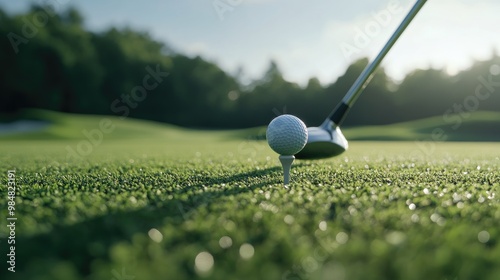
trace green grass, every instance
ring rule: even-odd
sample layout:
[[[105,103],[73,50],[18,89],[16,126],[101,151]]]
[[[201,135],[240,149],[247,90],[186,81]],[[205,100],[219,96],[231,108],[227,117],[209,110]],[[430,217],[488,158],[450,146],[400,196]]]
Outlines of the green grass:
[[[337,158],[318,161],[295,161],[291,186],[287,190],[281,185],[282,175],[277,157],[263,141],[246,140],[243,136],[249,131],[197,131],[166,127],[150,129],[146,136],[127,136],[126,126],[138,128],[133,122],[112,119],[117,130],[103,135],[102,141],[79,159],[68,157],[67,148],[76,150],[81,141],[75,135],[81,134],[81,127],[73,126],[70,137],[45,140],[11,138],[0,140],[1,191],[0,210],[5,218],[7,206],[6,193],[7,170],[15,168],[18,188],[16,203],[16,274],[7,272],[5,245],[0,256],[2,279],[110,279],[123,271],[137,279],[493,279],[500,275],[500,206],[497,192],[500,185],[500,145],[496,143],[425,143],[424,152],[413,142],[351,142],[350,150]],[[215,263],[207,274],[195,270],[195,258],[201,252],[209,252]],[[102,117],[76,117],[91,131]],[[250,244],[254,250],[252,258],[242,258],[239,251]],[[0,219],[0,234],[3,245],[7,234],[6,219]],[[231,246],[223,249],[219,242],[224,235],[231,239]],[[71,129],[60,124],[57,129],[67,132]],[[148,124],[136,121],[146,131]]]
[[[500,141],[500,112],[474,112],[464,117],[454,116],[454,118],[449,117],[453,122],[447,121],[441,116],[428,118],[415,121],[379,126],[367,126],[351,128],[342,128],[345,135],[349,140],[376,141],[407,141],[424,140],[433,141],[437,140],[456,141]],[[104,135],[106,139],[111,140],[155,138],[183,138],[183,133],[198,132],[187,129],[159,123],[129,119],[124,120],[114,116],[100,116],[69,114],[40,110],[30,109],[21,113],[17,118],[40,120],[48,122],[52,125],[40,131],[8,135],[0,135],[0,139],[21,140],[78,140],[83,137],[83,130],[99,129],[100,121],[105,117],[114,127],[113,132]],[[245,139],[249,138],[265,139],[265,127],[227,131],[217,131],[217,135],[226,138]],[[433,133],[439,133],[438,138],[433,138]],[[0,117],[0,121],[5,118]]]
[[[452,122],[446,120],[441,116],[391,125],[358,127],[345,130],[345,135],[348,139],[357,140],[412,141],[416,139],[431,141],[500,141],[500,112],[474,112],[466,117],[460,118],[457,114]],[[433,132],[435,135],[433,139]]]

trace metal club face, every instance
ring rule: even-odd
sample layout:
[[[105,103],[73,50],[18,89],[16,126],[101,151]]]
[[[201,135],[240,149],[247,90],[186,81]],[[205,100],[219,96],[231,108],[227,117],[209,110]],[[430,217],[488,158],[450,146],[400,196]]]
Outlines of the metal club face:
[[[333,157],[342,153],[348,149],[348,144],[347,140],[344,136],[339,127],[335,125],[331,120],[327,120],[319,127],[308,127],[308,139],[306,145],[299,153],[294,156],[298,159],[319,159]]]

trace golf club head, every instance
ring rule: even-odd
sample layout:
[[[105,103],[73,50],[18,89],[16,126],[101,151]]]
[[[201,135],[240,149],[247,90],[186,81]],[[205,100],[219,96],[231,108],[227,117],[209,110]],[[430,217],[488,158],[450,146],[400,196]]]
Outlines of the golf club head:
[[[319,159],[333,157],[342,153],[348,149],[348,142],[338,126],[334,124],[331,120],[327,119],[320,127],[308,127],[308,139],[306,145],[299,153],[294,156],[298,159]]]

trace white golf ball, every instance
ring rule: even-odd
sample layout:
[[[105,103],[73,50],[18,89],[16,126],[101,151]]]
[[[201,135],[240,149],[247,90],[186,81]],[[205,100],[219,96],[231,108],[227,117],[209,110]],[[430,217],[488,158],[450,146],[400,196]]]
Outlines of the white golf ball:
[[[277,153],[281,155],[294,155],[301,151],[307,142],[308,136],[306,125],[298,118],[292,115],[285,114],[277,117],[272,120],[269,125],[266,132],[266,136],[269,146]]]

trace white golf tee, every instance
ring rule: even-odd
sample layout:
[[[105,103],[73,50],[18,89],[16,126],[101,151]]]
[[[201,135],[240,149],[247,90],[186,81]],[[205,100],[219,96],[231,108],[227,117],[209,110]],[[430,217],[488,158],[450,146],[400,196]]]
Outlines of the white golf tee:
[[[284,173],[284,186],[289,185],[290,178],[290,174],[291,166],[295,158],[293,155],[281,155],[280,154],[279,159],[282,165]]]

